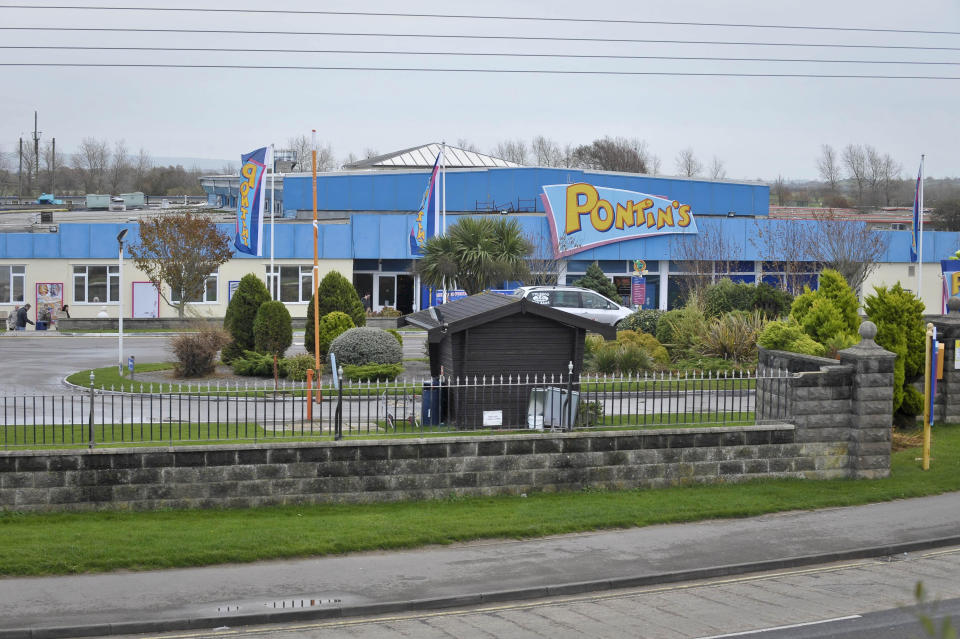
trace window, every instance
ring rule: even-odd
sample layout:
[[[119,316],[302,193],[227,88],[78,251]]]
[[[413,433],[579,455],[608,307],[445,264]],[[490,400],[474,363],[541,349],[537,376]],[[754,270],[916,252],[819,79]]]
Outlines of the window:
[[[271,292],[272,298],[287,303],[309,303],[313,291],[312,280],[312,266],[295,266],[274,266],[274,273],[271,274],[269,265],[267,268],[267,274],[268,288]],[[278,281],[279,275],[279,292],[277,291]]]
[[[0,265],[0,303],[20,303],[24,302],[25,277],[25,266]]]
[[[73,266],[74,288],[74,303],[116,303],[119,299],[119,273],[118,266],[92,266]]]
[[[203,289],[199,299],[194,299],[188,300],[188,303],[217,303],[218,273],[213,273],[208,276],[204,282]],[[180,293],[171,289],[171,301],[175,303],[180,302]]]
[[[580,297],[580,293],[576,291],[550,291],[550,301],[549,305],[555,307],[560,307],[577,308],[581,307]]]
[[[581,294],[582,304],[583,308],[591,309],[616,310],[616,305],[602,296],[598,294],[583,292]]]

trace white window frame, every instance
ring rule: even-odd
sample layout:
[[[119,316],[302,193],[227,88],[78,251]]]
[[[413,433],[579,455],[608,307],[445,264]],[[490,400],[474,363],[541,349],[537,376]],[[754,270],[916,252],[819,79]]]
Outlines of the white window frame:
[[[17,304],[25,302],[26,296],[26,290],[25,265],[4,264],[0,266],[0,270],[7,269],[7,274],[6,283],[9,289],[9,296],[5,299],[0,299],[0,304]],[[17,280],[19,280],[20,292],[19,300],[15,293]]]
[[[120,282],[119,265],[89,264],[91,265],[72,265],[73,298],[72,304],[89,305],[110,305],[119,303]],[[89,291],[89,272],[90,268],[105,268],[107,276],[106,295],[107,299],[98,301],[92,300]],[[78,300],[78,292],[81,288],[77,286],[78,277],[82,277],[84,298]],[[77,273],[78,269],[83,269],[83,273]],[[111,298],[111,293],[115,293],[115,297]]]
[[[187,304],[218,304],[219,272],[215,271],[207,276],[203,285],[203,291],[201,295],[201,300],[195,301],[188,301]],[[170,301],[174,303],[179,303],[178,295],[171,286],[170,293]]]
[[[271,299],[277,300],[287,304],[309,303],[312,292],[316,288],[313,279],[313,265],[305,265],[275,264],[273,273],[268,264],[265,268],[267,287],[271,294]],[[292,268],[298,268],[297,290],[298,294],[298,300],[282,300],[279,293],[283,290],[283,270]],[[308,288],[304,290],[305,283]]]

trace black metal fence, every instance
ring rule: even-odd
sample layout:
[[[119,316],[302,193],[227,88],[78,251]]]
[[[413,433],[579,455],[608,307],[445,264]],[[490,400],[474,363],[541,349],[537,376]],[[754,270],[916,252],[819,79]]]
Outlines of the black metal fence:
[[[346,383],[335,389],[309,392],[302,384],[286,384],[281,389],[247,386],[180,388],[146,385],[136,393],[91,388],[85,393],[49,396],[9,396],[0,398],[0,448],[77,447],[213,443],[352,437],[388,437],[471,431],[502,432],[536,429],[601,429],[739,425],[784,421],[791,417],[785,389],[791,375],[784,370],[723,375],[663,374],[621,377],[601,376],[554,376],[534,374],[426,380],[416,383]],[[756,403],[756,387],[763,387],[766,400]]]

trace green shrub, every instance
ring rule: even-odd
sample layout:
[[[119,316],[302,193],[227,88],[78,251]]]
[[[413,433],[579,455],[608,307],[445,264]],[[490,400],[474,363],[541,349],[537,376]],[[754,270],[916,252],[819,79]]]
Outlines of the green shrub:
[[[874,294],[865,297],[865,310],[869,319],[877,325],[876,344],[897,355],[894,365],[894,394],[893,407],[894,413],[901,412],[910,416],[922,413],[922,401],[915,403],[909,384],[923,373],[925,354],[925,329],[923,319],[923,303],[912,293],[905,290],[898,283],[891,287],[875,287]],[[918,404],[920,410],[913,413]]]
[[[755,361],[757,357],[757,340],[764,328],[766,322],[760,311],[754,311],[750,313],[743,311],[734,311],[712,319],[708,325],[703,335],[703,354],[709,356],[732,360],[739,363]]]
[[[606,340],[600,334],[587,334],[585,338],[584,349],[585,357],[593,355],[606,344]]]
[[[305,381],[307,376],[307,370],[315,368],[315,360],[313,356],[306,354],[300,354],[295,356],[283,359],[280,363],[280,367],[281,377],[287,377],[294,381]]]
[[[175,374],[179,377],[190,378],[206,376],[216,369],[216,359],[218,351],[231,343],[231,338],[225,331],[218,327],[212,327],[204,322],[196,326],[194,332],[177,334],[170,339],[170,346],[176,359],[174,366]]]
[[[266,377],[271,377],[273,374],[273,356],[253,351],[243,351],[242,357],[234,358],[230,364],[235,374],[243,376]]]
[[[682,359],[687,357],[699,355],[701,351],[703,336],[706,330],[707,322],[703,312],[694,304],[689,304],[675,313],[671,311],[663,316],[658,324],[658,330],[657,339],[667,348],[672,360]],[[673,340],[669,343],[661,339],[661,327],[667,329],[663,332]]]
[[[656,330],[655,337],[661,344],[670,347],[675,343],[675,339],[673,327],[674,323],[682,316],[682,309],[674,309],[663,313],[658,320]]]
[[[826,353],[824,346],[815,341],[794,321],[775,321],[767,323],[756,343],[766,349],[773,350],[780,350],[810,355],[822,356]]]
[[[624,319],[618,326],[624,329],[632,330],[647,333],[651,335],[656,335],[658,321],[665,312],[655,309],[641,309]]]
[[[345,366],[349,365],[382,364],[399,364],[402,360],[402,348],[394,337],[382,329],[363,327],[358,327],[349,330],[340,335],[331,343],[330,352],[335,354],[338,364]]]
[[[699,357],[678,361],[675,365],[675,369],[679,372],[685,372],[691,374],[728,373],[747,369],[731,360],[713,357]]]
[[[718,282],[706,288],[704,292],[704,312],[707,317],[717,317],[735,310],[746,311],[752,310],[755,292],[753,284],[735,283],[728,278],[723,278]]]
[[[376,317],[391,318],[400,317],[404,314],[397,309],[389,306],[384,306],[381,310],[370,313],[370,317]]]
[[[759,310],[767,319],[774,320],[785,316],[789,311],[794,297],[788,292],[766,283],[760,283],[754,289],[754,294],[751,306],[755,310]]]
[[[270,301],[261,304],[254,321],[254,338],[256,350],[271,355],[273,359],[273,376],[276,381],[279,377],[278,362],[292,343],[292,330],[291,317],[284,304],[279,301]]]
[[[320,319],[319,326],[319,340],[321,359],[325,357],[333,340],[345,331],[355,327],[354,323],[350,317],[344,313],[338,311],[334,311],[325,315]],[[309,331],[311,327],[308,325],[307,330]]]
[[[366,326],[366,314],[355,288],[343,275],[336,271],[330,271],[322,278],[315,292],[317,297],[318,313],[321,318],[330,313],[336,311],[342,312],[348,315],[356,327]],[[314,337],[313,333],[315,301],[312,295],[307,310],[306,327],[304,337],[304,347],[310,353],[314,353]]]
[[[244,275],[232,296],[224,317],[224,328],[232,336],[233,341],[223,349],[222,360],[228,364],[233,358],[242,356],[244,350],[254,350],[253,323],[260,305],[272,299],[263,281],[253,274]]]
[[[638,345],[630,343],[622,343],[617,346],[615,361],[617,371],[622,374],[636,374],[643,371],[650,371],[653,367],[653,359],[648,352]]]
[[[847,333],[840,333],[828,339],[824,344],[825,350],[825,356],[836,359],[840,351],[855,345],[860,342],[860,334],[854,335]]]
[[[610,374],[616,373],[617,365],[618,348],[616,342],[611,342],[606,344],[595,352],[592,359],[594,370],[599,373]]]
[[[846,324],[842,318],[839,311],[831,300],[825,297],[815,297],[809,311],[804,314],[803,318],[798,320],[805,333],[819,343],[824,345],[835,336],[848,333]]]
[[[641,348],[652,358],[655,363],[662,365],[668,364],[670,360],[669,355],[667,351],[654,336],[646,333],[629,330],[626,330],[617,332],[617,341],[621,343],[629,343],[637,345]]]
[[[352,381],[394,381],[403,371],[403,366],[400,364],[367,364],[362,366],[352,365],[347,365],[343,367],[343,378]]]
[[[855,293],[840,273],[832,269],[826,269],[820,274],[817,294],[830,300],[839,313],[840,319],[844,322],[847,333],[857,334],[861,322],[858,314],[859,302]]]
[[[616,287],[613,283],[604,273],[596,260],[587,269],[584,277],[574,282],[572,285],[593,290],[613,301],[619,304],[622,301]]]
[[[398,342],[402,348],[403,342],[403,338],[399,330],[390,328],[391,329],[385,329],[386,331],[395,337]]]
[[[601,402],[597,401],[580,401],[577,407],[576,426],[584,428],[594,427],[599,425],[604,415],[604,408]]]

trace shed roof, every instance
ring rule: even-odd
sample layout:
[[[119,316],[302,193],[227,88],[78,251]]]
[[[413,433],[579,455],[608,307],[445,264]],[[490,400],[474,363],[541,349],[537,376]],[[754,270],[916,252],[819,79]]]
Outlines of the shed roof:
[[[494,293],[480,293],[408,315],[400,319],[400,325],[411,325],[427,330],[429,342],[439,342],[447,333],[454,333],[519,313],[528,313],[548,318],[560,323],[600,334],[609,339],[616,338],[616,330],[613,326],[578,316],[544,305],[533,302],[525,298],[521,299]]]
[[[441,148],[441,143],[430,143],[425,145],[401,150],[344,165],[344,169],[386,169],[409,168],[432,168]],[[445,167],[450,168],[478,168],[501,167],[519,167],[516,163],[492,156],[474,151],[465,150],[454,146],[446,145],[445,150]]]

